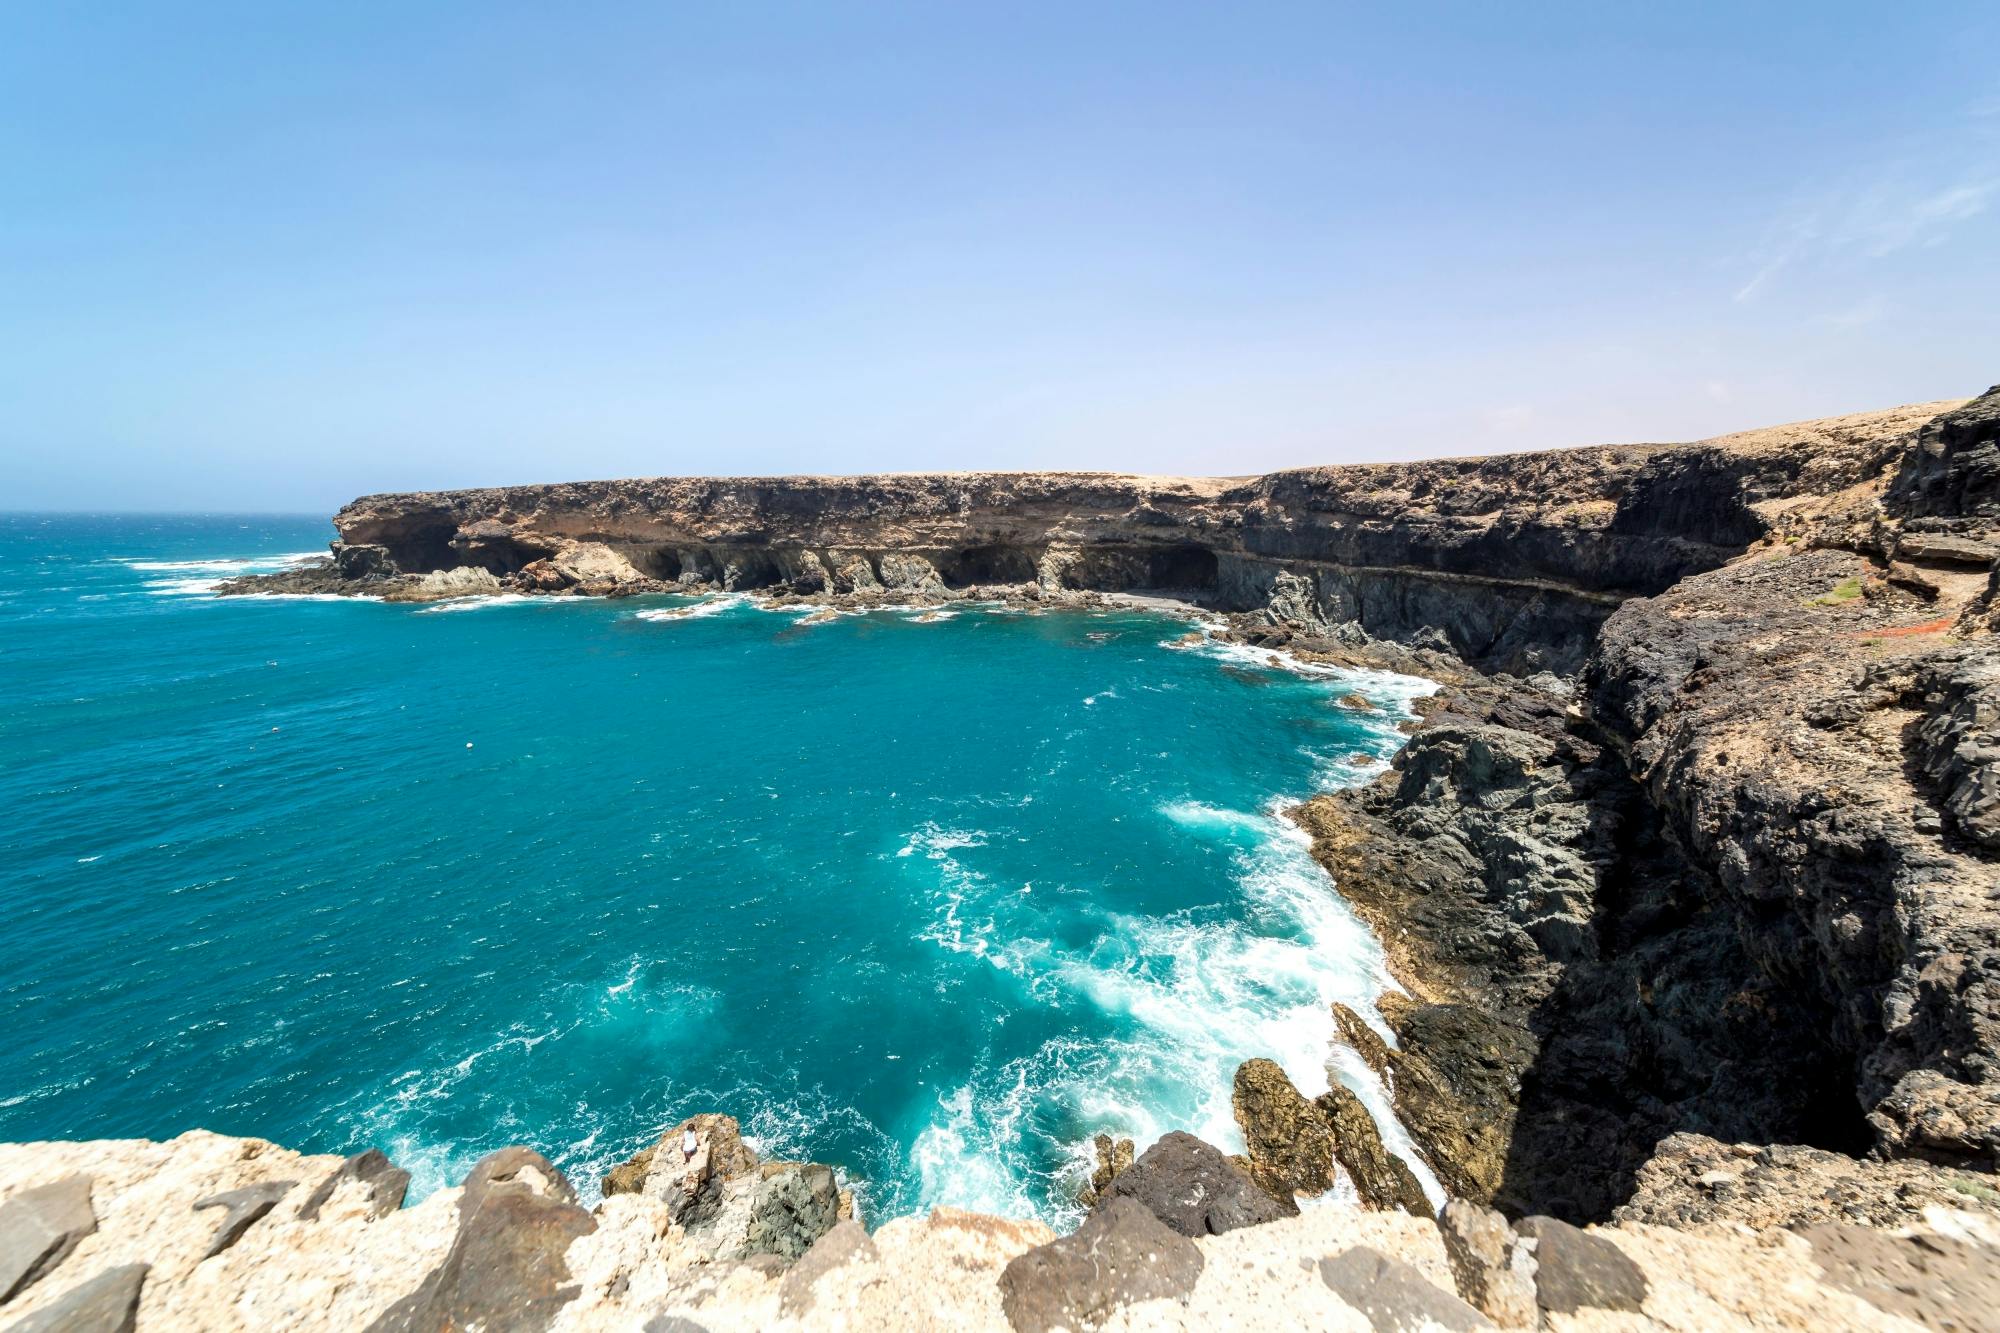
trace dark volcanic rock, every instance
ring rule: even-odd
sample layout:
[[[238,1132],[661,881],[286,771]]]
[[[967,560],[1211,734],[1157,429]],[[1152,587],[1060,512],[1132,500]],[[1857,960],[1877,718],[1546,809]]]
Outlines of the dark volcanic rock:
[[[225,1210],[204,1256],[212,1257],[232,1247],[251,1226],[268,1214],[285,1195],[296,1186],[297,1181],[266,1181],[243,1187],[197,1201],[193,1206],[196,1210],[221,1208]]]
[[[1434,1328],[1469,1331],[1494,1327],[1489,1320],[1461,1299],[1435,1286],[1418,1270],[1369,1247],[1357,1246],[1319,1263],[1322,1280],[1341,1300],[1365,1316],[1376,1333],[1411,1333],[1415,1330]]]
[[[1354,1183],[1363,1205],[1379,1209],[1400,1208],[1417,1216],[1430,1217],[1435,1213],[1421,1185],[1406,1165],[1384,1147],[1376,1122],[1353,1092],[1336,1082],[1313,1103],[1333,1132],[1335,1155]]]
[[[1017,1333],[1050,1333],[1056,1329],[1083,1330],[1097,1328],[1119,1308],[1135,1302],[1163,1298],[1183,1298],[1193,1290],[1205,1263],[1195,1242],[1171,1230],[1134,1198],[1111,1198],[1096,1208],[1073,1234],[1022,1254],[1008,1264],[999,1278],[1003,1309]]]
[[[1891,512],[1910,517],[2000,518],[2000,385],[1966,405],[1936,418],[1919,431],[1914,447],[1907,454],[1883,503]]]
[[[91,1200],[92,1178],[78,1174],[20,1192],[0,1206],[0,1304],[8,1301],[56,1267],[87,1236],[96,1230],[96,1219]]]
[[[1243,1132],[1253,1180],[1265,1191],[1288,1202],[1295,1194],[1320,1195],[1332,1187],[1337,1173],[1333,1132],[1317,1108],[1299,1093],[1279,1066],[1269,1060],[1255,1059],[1240,1065],[1235,1076],[1232,1101],[1235,1117]]]
[[[572,1241],[597,1229],[593,1216],[576,1204],[574,1189],[539,1152],[512,1146],[482,1158],[468,1174],[459,1203],[459,1229],[445,1259],[412,1295],[395,1304],[370,1326],[374,1333],[436,1333],[440,1330],[480,1327],[490,1333],[541,1333],[578,1291],[567,1268],[565,1253]]]
[[[377,1219],[399,1209],[402,1205],[410,1179],[408,1172],[394,1166],[380,1150],[371,1148],[348,1158],[315,1188],[300,1207],[297,1218],[302,1221],[313,1221],[341,1184],[352,1181],[365,1188],[369,1195],[368,1215]]]
[[[1296,1214],[1298,1206],[1289,1199],[1276,1199],[1228,1161],[1221,1152],[1195,1136],[1174,1131],[1162,1137],[1132,1164],[1113,1178],[1102,1192],[1097,1207],[1119,1197],[1138,1201],[1175,1232],[1192,1237],[1215,1234]]]
[[[82,1282],[49,1305],[9,1326],[6,1333],[129,1333],[134,1328],[140,1296],[150,1265],[138,1263],[110,1268]]]
[[[1641,1310],[1649,1286],[1639,1267],[1612,1242],[1553,1218],[1532,1216],[1517,1224],[1517,1233],[1534,1243],[1537,1302],[1543,1310],[1558,1314],[1572,1314],[1584,1308],[1634,1312]]]
[[[764,1166],[750,1201],[750,1214],[745,1246],[747,1254],[771,1254],[788,1262],[801,1256],[834,1227],[839,1215],[840,1197],[832,1169],[817,1163],[775,1163]]]

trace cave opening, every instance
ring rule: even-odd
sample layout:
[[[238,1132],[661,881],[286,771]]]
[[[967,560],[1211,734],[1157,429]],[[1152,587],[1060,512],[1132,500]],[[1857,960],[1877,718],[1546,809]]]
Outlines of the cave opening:
[[[1147,561],[1147,586],[1155,589],[1177,591],[1213,592],[1218,582],[1218,560],[1215,552],[1206,547],[1189,543],[1152,554]]]
[[[965,548],[943,554],[937,561],[938,573],[948,588],[958,589],[987,584],[1019,584],[1037,581],[1038,573],[1033,556],[1023,548],[1001,544],[993,544]]]

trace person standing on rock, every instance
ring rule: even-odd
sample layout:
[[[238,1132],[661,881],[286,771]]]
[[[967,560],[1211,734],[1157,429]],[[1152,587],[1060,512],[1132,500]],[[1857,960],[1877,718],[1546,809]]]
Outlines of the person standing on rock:
[[[682,1137],[680,1146],[683,1154],[684,1164],[692,1162],[698,1151],[699,1147],[697,1136],[694,1129],[691,1125],[685,1131]]]

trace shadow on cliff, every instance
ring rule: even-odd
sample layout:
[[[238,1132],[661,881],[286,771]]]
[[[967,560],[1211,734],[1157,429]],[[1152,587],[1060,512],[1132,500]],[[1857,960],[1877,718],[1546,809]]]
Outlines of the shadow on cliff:
[[[1632,1195],[1637,1174],[1663,1138],[1679,1132],[1699,1133],[1725,1142],[1798,1143],[1859,1156],[1871,1140],[1856,1094],[1854,1058],[1835,1043],[1836,1018],[1811,986],[1769,977],[1746,952],[1739,931],[1798,932],[1806,927],[1780,908],[1755,923],[1739,923],[1715,907],[1712,886],[1662,831],[1652,806],[1608,754],[1568,775],[1573,792],[1596,809],[1600,872],[1588,947],[1562,967],[1555,983],[1525,1017],[1538,1049],[1525,1070],[1496,1204],[1512,1213],[1548,1213],[1577,1222],[1603,1221]]]

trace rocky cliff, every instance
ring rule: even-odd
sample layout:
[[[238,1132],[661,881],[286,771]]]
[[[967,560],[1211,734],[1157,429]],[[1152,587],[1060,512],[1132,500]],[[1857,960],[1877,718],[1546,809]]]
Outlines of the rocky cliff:
[[[612,593],[699,587],[843,596],[962,596],[972,590],[1032,589],[1037,593],[1151,591],[1178,594],[1221,610],[1265,612],[1308,628],[1350,627],[1380,638],[1430,645],[1488,669],[1574,671],[1599,623],[1619,604],[1726,562],[1764,534],[1783,507],[1857,486],[1898,460],[1893,442],[1944,406],[1933,404],[1751,433],[1692,445],[1597,447],[1499,457],[1288,471],[1240,481],[1064,473],[624,480],[362,497],[334,516],[341,537],[332,566],[243,581],[229,591],[341,591],[416,598],[502,590]]]
[[[1395,1006],[1397,1105],[1453,1190],[1514,1209],[1587,1217],[1656,1215],[1681,1172],[1651,1154],[1701,1158],[1687,1134],[1740,1143],[1808,1145],[1896,1165],[1843,1176],[1852,1214],[1888,1218],[1952,1197],[1990,1195],[2000,1155],[2000,652],[1992,634],[2000,391],[1930,421],[1889,448],[1859,486],[1785,498],[1770,508],[1766,535],[1728,563],[1622,605],[1603,622],[1576,683],[1488,681],[1447,694],[1377,786],[1315,800],[1299,814],[1344,891],[1380,930],[1416,1003]],[[1815,1215],[1823,1194],[1807,1175],[1794,1181],[1799,1217]],[[1723,1172],[1706,1215],[1728,1215],[1735,1172]],[[1764,1174],[1760,1206],[1771,1208],[1774,1174]]]

